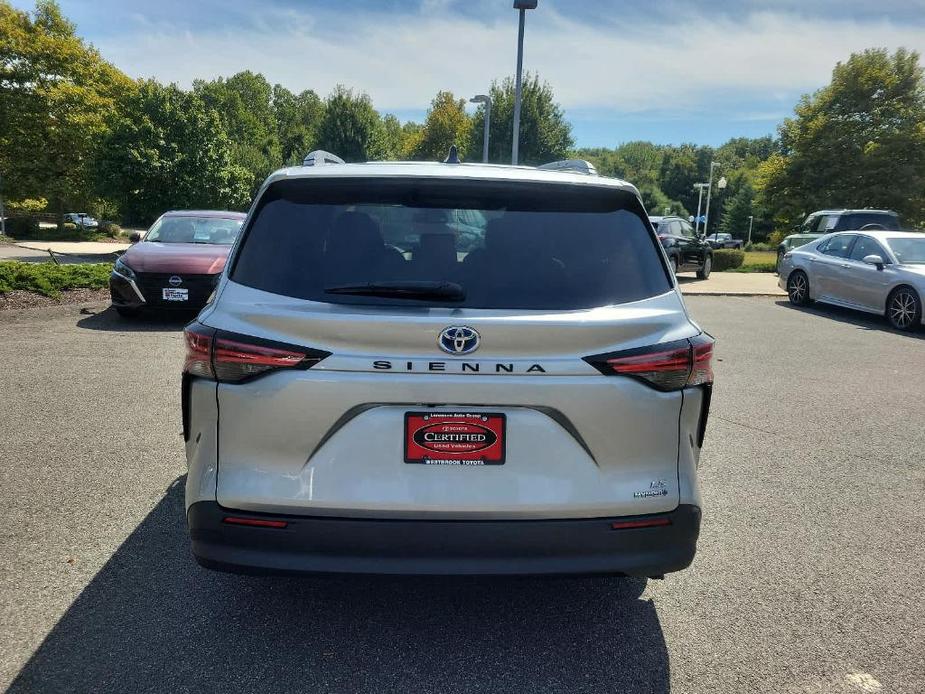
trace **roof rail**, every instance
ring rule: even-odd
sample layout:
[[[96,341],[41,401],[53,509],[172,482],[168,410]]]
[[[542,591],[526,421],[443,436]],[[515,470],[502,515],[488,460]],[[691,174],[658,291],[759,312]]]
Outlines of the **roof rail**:
[[[551,162],[535,167],[541,170],[566,171],[570,171],[588,175],[598,176],[598,173],[593,164],[585,160],[577,159],[570,159]]]
[[[323,150],[314,150],[305,156],[302,163],[303,166],[314,166],[328,164],[345,164],[345,161],[336,155]]]

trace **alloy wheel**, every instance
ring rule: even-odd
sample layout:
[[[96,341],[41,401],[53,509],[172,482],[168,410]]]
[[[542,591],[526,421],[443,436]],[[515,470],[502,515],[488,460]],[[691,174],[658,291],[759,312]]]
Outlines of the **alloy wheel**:
[[[890,300],[888,310],[888,317],[892,325],[901,330],[906,330],[912,328],[918,316],[919,308],[919,301],[917,296],[912,290],[906,289],[900,289],[893,294]]]
[[[808,282],[806,276],[801,272],[796,272],[788,279],[788,295],[791,302],[796,305],[801,305],[805,303],[808,295]]]
[[[704,261],[703,267],[698,273],[698,277],[702,279],[706,279],[710,276],[712,268],[712,256],[708,254]]]

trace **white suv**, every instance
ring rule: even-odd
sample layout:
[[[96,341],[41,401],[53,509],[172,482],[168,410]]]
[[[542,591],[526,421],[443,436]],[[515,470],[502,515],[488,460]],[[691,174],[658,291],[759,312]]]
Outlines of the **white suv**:
[[[222,570],[453,574],[596,573],[656,576],[688,567],[694,556],[702,512],[696,472],[710,403],[713,341],[690,318],[635,187],[623,181],[561,170],[450,163],[332,163],[329,154],[309,165],[277,171],[262,186],[212,300],[187,330],[182,403],[188,467],[186,501],[193,551],[201,565]]]

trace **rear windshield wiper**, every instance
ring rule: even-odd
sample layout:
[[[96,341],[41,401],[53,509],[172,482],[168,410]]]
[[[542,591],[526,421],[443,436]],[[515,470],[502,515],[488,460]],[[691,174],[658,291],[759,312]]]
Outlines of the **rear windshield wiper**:
[[[325,287],[325,293],[364,296],[372,296],[411,299],[436,299],[448,301],[463,301],[466,297],[465,291],[461,285],[451,282],[429,281],[390,281],[388,282],[377,282],[362,284],[351,284]]]

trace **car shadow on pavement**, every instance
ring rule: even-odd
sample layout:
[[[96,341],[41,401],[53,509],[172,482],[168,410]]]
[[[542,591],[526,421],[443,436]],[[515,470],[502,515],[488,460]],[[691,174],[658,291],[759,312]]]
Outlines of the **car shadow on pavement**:
[[[77,327],[92,330],[115,332],[169,332],[182,330],[184,326],[194,319],[198,313],[191,311],[150,311],[137,317],[127,318],[120,316],[113,306],[98,310],[86,308],[81,311],[83,317],[77,322]]]
[[[653,602],[642,598],[646,579],[595,578],[287,577],[255,577],[213,573],[197,566],[190,554],[183,509],[183,478],[179,479],[76,599],[12,683],[10,692],[104,691],[109,692],[170,691],[274,692],[287,691],[572,691],[669,692],[668,650]]]
[[[852,325],[864,330],[887,332],[902,337],[921,340],[925,340],[925,328],[921,328],[908,332],[904,332],[893,329],[884,317],[827,304],[820,304],[816,303],[809,306],[795,306],[785,298],[774,302],[778,305],[796,311],[809,314]]]

